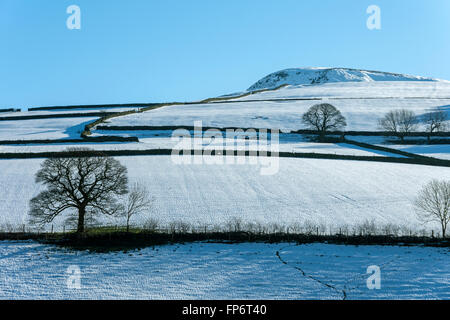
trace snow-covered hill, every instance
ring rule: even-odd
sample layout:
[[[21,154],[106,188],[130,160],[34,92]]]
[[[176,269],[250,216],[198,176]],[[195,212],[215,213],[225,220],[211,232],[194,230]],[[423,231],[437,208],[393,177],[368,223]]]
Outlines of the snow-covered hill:
[[[292,85],[303,85],[320,84],[334,82],[362,82],[385,81],[441,81],[441,80],[416,76],[384,72],[364,70],[344,68],[294,68],[290,69],[287,69],[270,74],[257,82],[250,87],[247,91],[253,91],[263,89],[274,88],[285,84]]]

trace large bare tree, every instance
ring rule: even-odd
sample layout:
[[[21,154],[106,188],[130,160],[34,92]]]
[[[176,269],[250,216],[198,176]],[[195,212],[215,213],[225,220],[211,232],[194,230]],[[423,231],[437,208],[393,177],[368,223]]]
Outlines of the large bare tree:
[[[85,218],[87,212],[93,215],[100,214],[115,215],[123,208],[117,197],[127,193],[127,169],[113,158],[99,155],[91,156],[83,156],[82,153],[91,150],[80,148],[67,149],[74,157],[60,158],[50,158],[45,160],[36,175],[36,183],[43,183],[47,188],[30,201],[30,219],[32,223],[44,224],[51,222],[59,215],[65,212],[78,215],[77,233],[83,233],[85,229]]]
[[[133,216],[140,214],[144,212],[150,208],[152,203],[152,198],[151,198],[148,190],[143,183],[136,182],[131,185],[130,192],[126,196],[125,200],[125,204],[121,213],[126,219],[126,231],[129,232],[130,221]]]
[[[442,110],[438,110],[431,112],[424,115],[423,119],[426,129],[428,133],[428,141],[432,140],[431,139],[431,135],[436,132],[441,132],[445,131],[448,127],[446,122],[447,120],[447,113]]]
[[[321,139],[325,136],[326,132],[330,130],[338,130],[343,128],[347,125],[345,118],[337,108],[330,104],[324,103],[312,106],[307,112],[303,114],[302,120],[305,125],[310,128],[318,131]]]
[[[418,196],[415,202],[415,205],[417,209],[417,214],[420,220],[424,222],[437,222],[441,225],[442,231],[442,235],[445,239],[447,226],[450,221],[450,181],[445,181],[433,180],[423,187]]]
[[[414,112],[406,109],[402,109],[400,110],[394,110],[387,113],[379,122],[379,126],[383,129],[400,138],[402,142],[404,142],[404,138],[407,134],[412,132],[417,129],[418,121],[416,116]]]

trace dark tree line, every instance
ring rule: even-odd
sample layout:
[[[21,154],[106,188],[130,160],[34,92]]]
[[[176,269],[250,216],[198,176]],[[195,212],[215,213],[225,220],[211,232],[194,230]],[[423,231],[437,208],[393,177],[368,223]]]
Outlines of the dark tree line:
[[[447,123],[448,117],[446,112],[440,109],[436,109],[420,117],[417,116],[413,111],[404,109],[390,111],[381,118],[378,123],[379,128],[399,138],[403,143],[405,136],[418,130],[419,126],[423,125],[427,133],[428,142],[434,133],[447,131],[448,127]],[[332,105],[327,103],[313,105],[307,112],[303,114],[302,119],[303,124],[308,128],[318,132],[320,140],[323,140],[327,132],[334,131],[343,130],[347,124],[345,118],[337,108]]]
[[[438,132],[444,132],[447,128],[447,113],[438,109],[428,113],[421,117],[418,117],[413,111],[404,109],[394,110],[387,113],[379,122],[379,127],[398,137],[403,142],[406,135],[417,130],[420,124],[423,124],[428,135],[427,134],[428,141],[430,141],[432,134]]]

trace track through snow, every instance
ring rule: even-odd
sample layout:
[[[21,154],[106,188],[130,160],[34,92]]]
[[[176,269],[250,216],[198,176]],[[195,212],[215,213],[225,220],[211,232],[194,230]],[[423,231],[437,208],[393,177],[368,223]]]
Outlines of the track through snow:
[[[338,294],[342,294],[342,300],[346,300],[347,298],[347,294],[345,290],[345,289],[340,290],[334,286],[312,276],[306,273],[304,270],[297,266],[292,266],[292,267],[300,272],[303,276],[308,278],[328,288],[332,289],[338,293]],[[282,263],[286,265],[291,266],[290,264],[281,257],[280,253],[285,247],[282,248],[276,251],[276,255],[281,262]]]
[[[87,251],[74,251],[32,242],[0,242],[0,255],[5,258],[0,260],[0,299],[220,299],[248,299],[252,300],[269,299],[370,299],[450,299],[450,273],[448,266],[450,259],[448,248],[381,246],[353,246],[322,244],[295,245],[256,243],[226,244],[222,243],[194,243],[151,247],[135,250],[105,253],[91,253]],[[366,286],[366,267],[377,264],[381,270],[381,290],[369,290]],[[72,273],[68,273],[69,268],[78,267],[80,272],[80,289],[68,287],[67,282]],[[304,275],[288,265],[304,270]],[[276,251],[280,254],[286,265],[276,256]]]

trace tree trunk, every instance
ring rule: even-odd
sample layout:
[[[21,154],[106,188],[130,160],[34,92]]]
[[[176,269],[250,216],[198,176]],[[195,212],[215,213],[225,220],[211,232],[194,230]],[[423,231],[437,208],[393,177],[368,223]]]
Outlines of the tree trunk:
[[[444,238],[445,240],[446,236],[446,224],[444,223],[442,223],[442,238]]]
[[[77,233],[82,234],[80,233],[84,233],[85,217],[86,210],[85,207],[80,207],[78,211],[79,216],[78,221]]]
[[[126,233],[127,232],[128,234],[129,230],[129,224],[130,216],[127,216]]]
[[[326,132],[322,130],[321,132],[320,130],[319,137],[319,141],[322,142],[324,141],[325,135]]]

